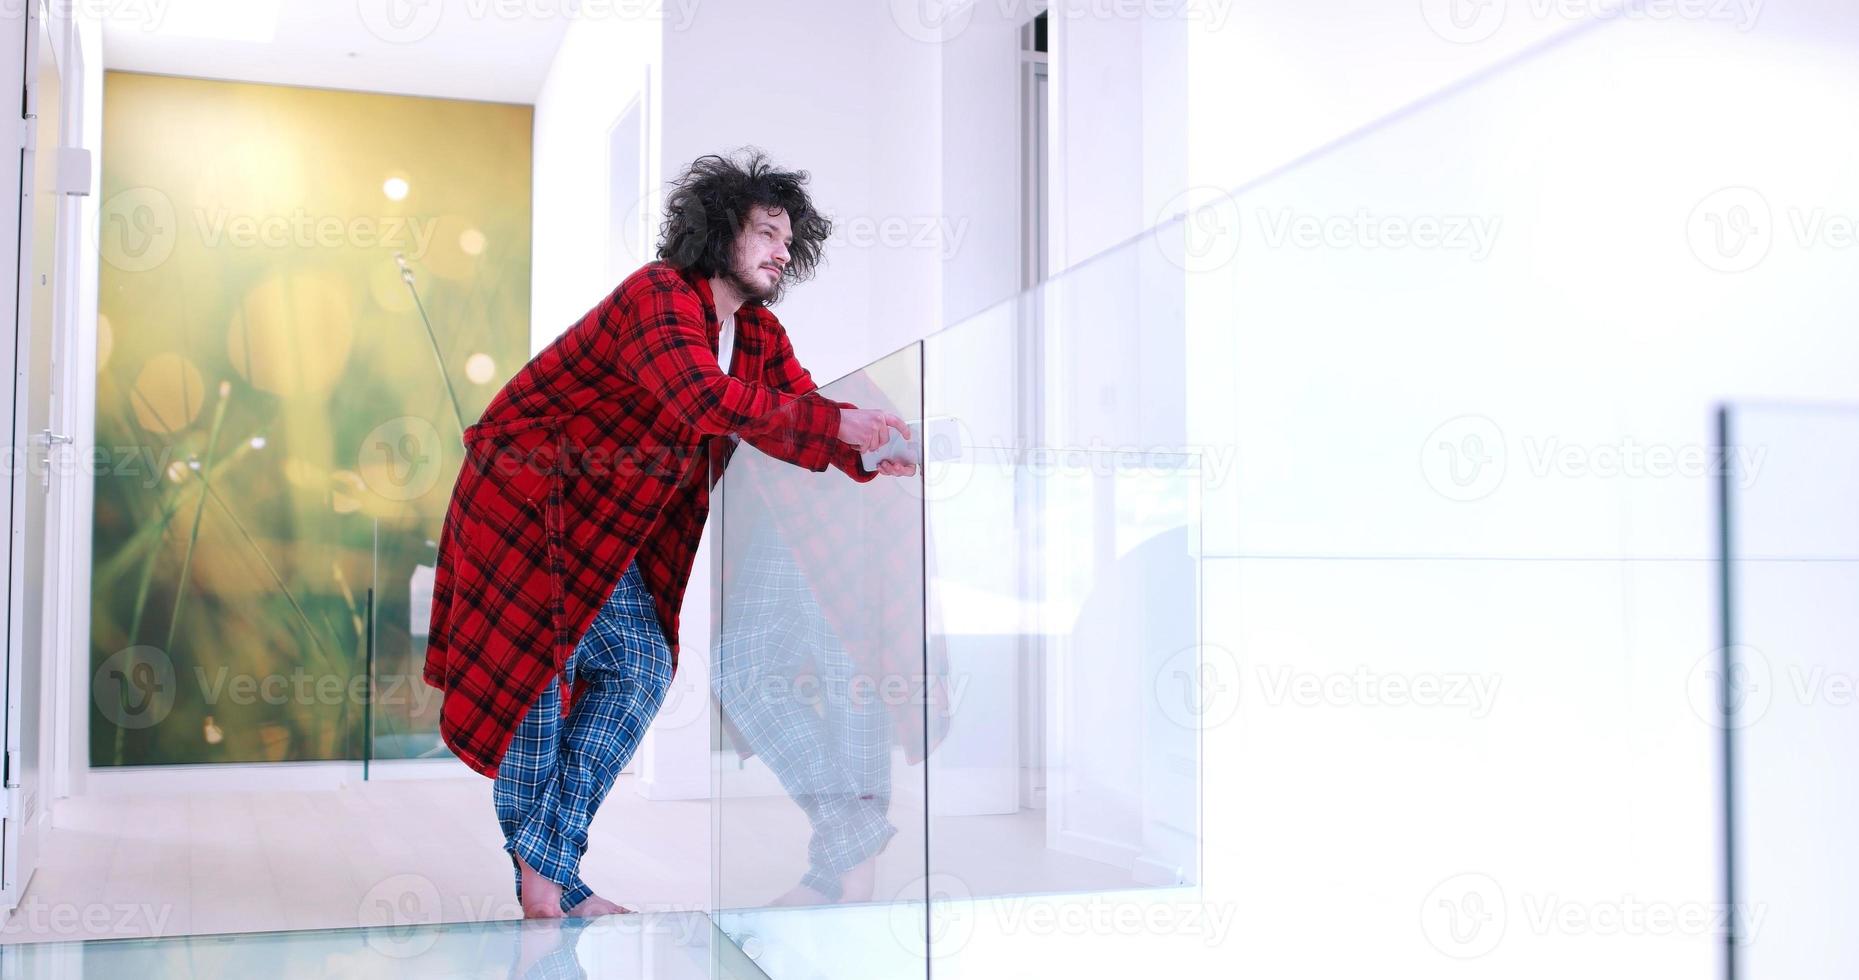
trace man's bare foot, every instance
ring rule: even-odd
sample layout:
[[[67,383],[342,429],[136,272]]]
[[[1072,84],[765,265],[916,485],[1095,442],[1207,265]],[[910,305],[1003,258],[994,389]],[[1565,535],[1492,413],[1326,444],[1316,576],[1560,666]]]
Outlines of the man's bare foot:
[[[623,914],[632,913],[631,909],[596,895],[591,895],[573,907],[567,914],[574,917],[591,917],[614,914]]]
[[[521,872],[522,895],[521,902],[524,918],[561,918],[564,914],[560,908],[564,890],[563,886],[548,879],[532,868],[521,857],[516,856]]]

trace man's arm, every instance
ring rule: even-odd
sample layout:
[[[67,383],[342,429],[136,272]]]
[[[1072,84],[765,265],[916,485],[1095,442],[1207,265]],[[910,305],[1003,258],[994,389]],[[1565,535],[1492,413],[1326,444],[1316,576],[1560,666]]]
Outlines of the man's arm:
[[[769,455],[819,473],[835,462],[835,447],[854,448],[838,439],[841,405],[812,391],[791,393],[778,387],[729,377],[721,368],[709,346],[701,298],[681,283],[674,285],[648,280],[615,306],[624,322],[613,324],[621,367],[634,381],[653,393],[679,421],[706,435],[737,433]]]

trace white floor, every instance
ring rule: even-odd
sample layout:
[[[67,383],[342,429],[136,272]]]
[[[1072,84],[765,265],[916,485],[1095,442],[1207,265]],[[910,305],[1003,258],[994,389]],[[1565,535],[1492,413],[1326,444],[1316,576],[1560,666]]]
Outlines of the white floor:
[[[23,902],[0,928],[0,943],[139,938],[388,926],[405,929],[440,923],[485,923],[519,919],[510,868],[492,805],[490,780],[471,775],[459,778],[370,781],[333,789],[84,797],[61,801]],[[800,809],[782,795],[731,798],[718,815],[710,801],[648,801],[638,796],[633,775],[622,775],[595,819],[581,873],[601,894],[642,912],[703,912],[712,907],[713,816],[723,824],[727,908],[763,908],[794,885],[805,869],[809,827]],[[1008,815],[935,818],[937,883],[956,882],[954,898],[1129,888],[1129,871],[1047,849],[1043,810]],[[901,794],[893,800],[891,820],[900,830],[880,859],[873,903],[920,901],[924,893],[925,826],[918,798]]]
[[[23,901],[0,929],[0,942],[165,936],[521,918],[486,779],[474,777],[370,782],[331,790],[82,798],[61,801]],[[710,803],[643,801],[623,775],[594,821],[581,873],[600,892],[637,910],[702,911],[709,895]]]

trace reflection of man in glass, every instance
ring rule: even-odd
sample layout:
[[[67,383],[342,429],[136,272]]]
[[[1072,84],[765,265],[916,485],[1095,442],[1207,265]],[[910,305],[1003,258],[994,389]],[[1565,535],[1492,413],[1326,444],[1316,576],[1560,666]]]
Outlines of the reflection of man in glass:
[[[591,818],[660,706],[676,664],[679,614],[696,544],[708,513],[708,452],[717,437],[734,434],[771,456],[819,472],[833,465],[859,481],[914,472],[909,463],[890,461],[865,471],[858,456],[908,428],[895,414],[825,398],[795,357],[784,328],[766,306],[812,271],[831,228],[804,192],[805,173],[776,170],[757,154],[744,163],[708,156],[693,163],[668,199],[657,260],[637,271],[519,371],[463,435],[468,459],[455,486],[441,535],[425,679],[445,691],[439,730],[448,747],[475,770],[496,780],[493,795],[526,918],[623,912],[577,876]]]
[[[713,690],[734,733],[768,765],[809,820],[808,869],[801,882],[774,904],[815,904],[871,898],[877,857],[897,830],[888,819],[891,791],[891,712],[879,693],[880,679],[856,669],[840,636],[828,623],[793,555],[769,520],[755,520],[747,545],[732,562],[722,614],[721,642],[712,674]]]

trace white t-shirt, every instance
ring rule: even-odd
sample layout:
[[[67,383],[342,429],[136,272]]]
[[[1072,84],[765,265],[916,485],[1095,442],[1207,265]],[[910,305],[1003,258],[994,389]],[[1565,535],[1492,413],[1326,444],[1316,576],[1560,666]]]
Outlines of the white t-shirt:
[[[728,374],[733,366],[735,325],[735,314],[723,318],[721,322],[718,352],[719,364],[723,366],[724,373]]]
[[[735,315],[731,314],[721,320],[718,351],[719,357],[719,364],[723,366],[724,371],[727,375],[733,365],[734,351]],[[740,437],[734,432],[728,434],[732,443],[740,442]]]

